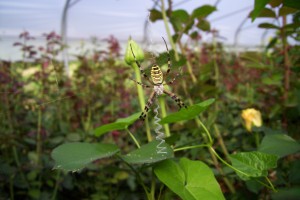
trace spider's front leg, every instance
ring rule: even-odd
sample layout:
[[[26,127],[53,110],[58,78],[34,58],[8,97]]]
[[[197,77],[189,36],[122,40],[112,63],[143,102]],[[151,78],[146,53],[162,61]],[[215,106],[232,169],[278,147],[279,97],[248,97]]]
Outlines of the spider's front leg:
[[[142,86],[143,87],[147,88],[151,88],[151,86],[145,84],[137,81],[131,78],[128,78],[133,81],[137,84]]]
[[[164,90],[162,91],[169,96],[176,102],[180,109],[183,107],[186,108],[188,107],[183,103],[185,102],[182,102],[180,98],[175,94],[171,92]]]
[[[150,108],[153,103],[154,100],[157,95],[158,94],[154,91],[153,91],[150,96],[148,100],[146,105],[145,106],[144,110],[141,114],[139,118],[140,119],[143,121],[145,120],[147,113],[148,112]]]

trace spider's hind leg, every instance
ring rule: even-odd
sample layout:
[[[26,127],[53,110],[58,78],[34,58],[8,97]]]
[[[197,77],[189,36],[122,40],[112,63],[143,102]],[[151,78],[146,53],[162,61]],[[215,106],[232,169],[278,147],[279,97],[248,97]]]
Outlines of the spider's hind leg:
[[[182,107],[187,108],[187,107],[181,99],[175,94],[171,92],[164,90],[163,92],[169,96],[176,102],[179,107],[180,110]]]
[[[140,119],[143,121],[144,121],[146,117],[148,112],[150,109],[150,108],[153,103],[156,96],[157,95],[155,91],[153,91],[150,96],[148,100],[146,105],[145,106],[144,110],[141,114],[139,118]]]

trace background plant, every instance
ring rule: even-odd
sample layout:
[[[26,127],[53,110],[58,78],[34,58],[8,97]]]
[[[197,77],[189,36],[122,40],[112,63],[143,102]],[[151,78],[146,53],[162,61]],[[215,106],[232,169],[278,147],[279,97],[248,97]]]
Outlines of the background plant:
[[[275,1],[266,1],[260,5],[257,0],[253,13],[260,13],[253,17],[265,17],[264,12],[266,6],[275,20],[273,25],[260,25],[260,27],[278,30],[264,52],[241,52],[237,54],[226,51],[222,43],[218,42],[218,33],[206,18],[217,9],[212,5],[200,6],[190,13],[183,10],[172,10],[172,4],[162,4],[151,11],[151,21],[163,20],[170,31],[168,39],[172,47],[171,54],[174,71],[183,71],[171,90],[181,95],[192,108],[202,111],[193,116],[188,112],[186,122],[175,121],[177,108],[175,104],[167,99],[165,104],[168,116],[161,121],[168,125],[172,136],[165,141],[174,146],[176,159],[159,162],[155,167],[152,163],[163,159],[150,154],[155,152],[156,142],[147,144],[144,128],[138,123],[133,123],[141,111],[134,83],[128,80],[134,70],[123,63],[122,51],[116,39],[112,37],[105,40],[108,44],[107,50],[100,50],[99,41],[94,38],[91,42],[95,45],[88,51],[83,50],[70,65],[75,68],[71,79],[62,74],[62,63],[56,59],[63,46],[55,33],[45,34],[45,47],[30,47],[32,38],[28,33],[22,33],[21,40],[18,45],[24,53],[23,60],[18,62],[1,61],[1,109],[1,191],[3,198],[42,198],[46,199],[67,198],[121,199],[125,197],[135,199],[158,197],[165,199],[178,198],[173,192],[180,190],[169,183],[175,172],[170,170],[168,175],[163,169],[167,165],[180,174],[186,173],[186,164],[193,165],[192,173],[196,173],[198,169],[206,170],[210,177],[215,177],[224,196],[228,199],[238,199],[247,197],[251,199],[264,198],[280,199],[284,194],[285,198],[297,199],[299,184],[299,170],[298,154],[299,148],[297,131],[299,115],[299,48],[297,43],[288,43],[291,39],[298,40],[298,6],[292,6],[285,1],[274,4]],[[76,145],[89,144],[78,150],[93,148],[104,143],[113,143],[117,146],[106,146],[114,157],[105,159],[97,150],[86,156],[85,151],[75,152],[72,148],[64,152],[72,154],[63,158],[68,163],[72,163],[73,154],[87,158],[93,157],[93,162],[82,160],[82,165],[67,169],[73,171],[86,166],[80,173],[68,173],[58,170],[52,170],[55,164],[50,156],[51,151],[57,146],[70,142]],[[254,172],[239,165],[239,158],[262,155],[254,152],[261,152],[279,156],[276,169],[274,158],[268,167],[264,162],[259,163],[266,168]],[[259,128],[253,128],[252,133],[247,133],[240,116],[242,109],[254,107],[262,112],[263,126]],[[268,177],[278,192],[274,192],[256,181],[269,185],[265,179],[248,180],[242,173],[236,173],[224,163],[230,164],[241,171],[260,177]],[[137,150],[136,143],[129,137],[129,131],[140,144],[141,148],[151,153],[140,160],[136,158],[144,152]],[[289,61],[289,90],[285,88],[286,59]],[[210,34],[214,39],[212,43],[206,43],[201,40],[201,34]],[[155,61],[164,68],[166,54],[162,52]],[[282,23],[284,16],[293,16],[292,25]],[[216,101],[209,107],[201,102],[212,97]],[[297,10],[290,13],[278,12],[288,6]],[[152,61],[149,54],[142,66],[146,66]],[[204,124],[214,143],[211,143],[202,125]],[[152,114],[149,113],[149,123],[152,124]],[[64,168],[61,164],[56,163],[56,168]],[[173,150],[169,148],[170,158]],[[134,156],[123,156],[129,153]],[[258,147],[256,134],[259,138]],[[204,113],[202,107],[207,109]]]

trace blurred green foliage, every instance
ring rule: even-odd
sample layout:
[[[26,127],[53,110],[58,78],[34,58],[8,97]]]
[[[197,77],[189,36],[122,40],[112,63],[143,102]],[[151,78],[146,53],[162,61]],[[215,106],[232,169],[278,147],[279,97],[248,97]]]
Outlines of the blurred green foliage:
[[[107,38],[107,49],[101,50],[99,41],[94,38],[92,50],[77,55],[70,65],[72,69],[71,78],[64,75],[62,63],[56,58],[64,47],[58,35],[53,32],[45,35],[46,46],[40,47],[31,46],[29,42],[33,39],[27,31],[20,34],[21,42],[14,43],[23,53],[23,60],[14,62],[2,60],[0,64],[0,86],[1,90],[0,119],[0,197],[6,199],[143,199],[145,195],[139,179],[143,179],[145,186],[153,184],[151,165],[133,166],[119,159],[104,156],[100,161],[96,158],[78,173],[68,173],[64,171],[54,170],[55,164],[50,155],[53,149],[60,145],[71,142],[82,143],[115,143],[124,154],[134,151],[137,157],[144,151],[149,152],[148,148],[138,151],[126,131],[129,129],[138,140],[146,143],[144,125],[128,117],[140,110],[135,83],[129,80],[134,70],[123,62],[122,52],[118,41],[113,37]],[[299,198],[300,179],[299,174],[300,96],[300,46],[288,44],[287,37],[299,41],[299,7],[291,1],[268,1],[260,2],[255,0],[255,7],[251,15],[253,21],[256,17],[272,17],[281,19],[290,14],[293,18],[292,24],[276,24],[262,23],[258,27],[278,30],[264,51],[229,52],[217,39],[217,31],[212,29],[207,17],[217,10],[214,6],[206,5],[195,8],[191,14],[184,10],[172,10],[170,5],[167,11],[167,16],[175,34],[168,38],[180,46],[180,54],[171,49],[172,67],[171,76],[175,77],[180,69],[183,69],[172,86],[172,91],[180,95],[185,102],[192,107],[194,103],[213,98],[217,101],[205,111],[199,107],[199,117],[213,137],[214,143],[213,149],[227,162],[236,157],[234,165],[244,168],[248,161],[242,162],[238,160],[243,153],[232,154],[238,152],[246,152],[249,157],[256,155],[256,151],[273,154],[280,158],[275,169],[274,158],[268,167],[263,166],[267,162],[260,163],[261,169],[247,169],[248,171],[266,175],[268,168],[268,178],[279,192],[269,190],[249,177],[244,181],[239,178],[230,167],[216,162],[210,151],[204,148],[192,148],[187,151],[176,151],[176,159],[163,161],[156,166],[155,173],[166,186],[157,187],[156,191],[162,199],[176,199],[175,193],[181,197],[186,195],[177,190],[170,177],[164,177],[160,170],[167,163],[182,174],[186,173],[186,177],[181,176],[180,184],[193,182],[186,168],[189,162],[213,173],[220,187],[214,186],[216,192],[220,188],[226,199],[282,199],[282,195],[291,199]],[[175,150],[187,146],[206,144],[205,130],[194,120],[169,124],[172,135],[167,141]],[[253,107],[262,112],[263,126],[254,128],[253,133],[247,132],[240,116],[242,110]],[[162,10],[152,8],[150,18],[153,22],[163,20]],[[171,113],[177,110],[176,105],[172,100],[166,99],[167,112]],[[166,53],[161,53],[155,61],[161,66],[166,63]],[[209,34],[213,37],[213,43],[206,43],[201,40],[202,33]],[[146,56],[143,66],[150,65],[150,60]],[[182,39],[183,35],[190,38],[185,44]],[[149,119],[151,124],[153,113],[149,112]],[[99,150],[93,148],[90,157]],[[294,10],[282,8],[288,6]],[[185,188],[192,194],[191,188]],[[147,75],[150,69],[145,69]],[[126,157],[133,163],[132,158]],[[182,158],[178,163],[177,158]]]

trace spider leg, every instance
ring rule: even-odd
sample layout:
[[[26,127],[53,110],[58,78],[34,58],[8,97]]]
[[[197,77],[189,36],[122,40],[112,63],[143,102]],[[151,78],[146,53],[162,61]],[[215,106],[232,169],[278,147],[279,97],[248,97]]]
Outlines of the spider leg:
[[[129,78],[129,79],[133,81],[137,84],[142,86],[143,87],[147,88],[151,88],[151,86],[145,84],[137,81],[133,79]]]
[[[164,90],[163,92],[169,96],[176,102],[180,109],[183,107],[187,108],[187,106],[183,103],[185,102],[182,102],[180,98],[175,94],[171,92]]]
[[[145,79],[147,79],[151,84],[152,82],[149,78],[145,73],[143,69],[142,69],[140,64],[137,60],[133,51],[131,44],[130,45],[130,46],[133,56],[138,67],[141,73]]]
[[[139,118],[140,119],[143,121],[145,120],[147,113],[148,112],[150,108],[153,103],[154,100],[157,95],[155,91],[153,91],[150,96],[148,100],[146,105],[145,106],[144,110],[141,114]]]
[[[166,78],[171,70],[171,60],[169,50],[166,42],[164,38],[162,36],[162,40],[163,39],[167,50],[168,60],[167,62],[168,66],[167,72],[166,72],[165,76]]]
[[[180,76],[179,72],[177,75],[176,73],[176,75],[172,80],[168,81],[167,82],[167,83],[172,85],[178,76]]]

